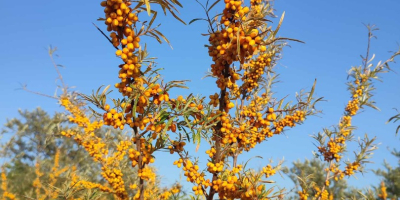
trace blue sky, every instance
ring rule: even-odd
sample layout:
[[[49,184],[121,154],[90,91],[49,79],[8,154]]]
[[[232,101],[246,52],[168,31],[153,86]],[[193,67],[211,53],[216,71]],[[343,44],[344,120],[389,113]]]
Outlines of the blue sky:
[[[304,1],[275,0],[276,15],[280,16],[285,11],[285,19],[280,30],[280,36],[295,38],[307,42],[303,44],[290,42],[290,46],[284,49],[283,58],[277,66],[281,83],[277,84],[274,89],[278,96],[294,95],[301,89],[309,90],[314,80],[317,79],[316,95],[324,97],[327,101],[316,106],[324,112],[318,117],[310,117],[303,125],[295,127],[284,135],[274,137],[257,148],[247,156],[262,155],[265,159],[252,161],[252,165],[257,168],[267,164],[269,157],[276,161],[284,157],[286,166],[298,159],[312,158],[312,151],[316,150],[309,135],[316,133],[326,127],[337,124],[350,95],[346,90],[347,71],[352,66],[361,64],[360,54],[365,55],[367,40],[367,30],[363,24],[376,24],[380,30],[374,33],[379,37],[372,41],[371,52],[377,55],[374,63],[380,60],[385,60],[391,55],[389,51],[398,51],[400,39],[399,13],[400,1],[394,0],[382,0],[378,2],[373,0],[331,1],[310,0]],[[0,123],[4,124],[7,118],[17,117],[19,109],[33,109],[39,106],[50,113],[62,110],[54,100],[31,94],[21,90],[21,84],[27,84],[29,89],[47,94],[54,94],[56,73],[47,54],[46,48],[50,45],[58,47],[60,56],[55,60],[66,67],[61,70],[65,80],[71,86],[76,86],[77,91],[88,94],[101,85],[112,85],[117,82],[117,78],[119,59],[115,57],[113,48],[96,29],[91,23],[95,22],[99,27],[104,29],[102,22],[96,22],[97,18],[104,15],[99,1],[55,1],[51,0],[33,1],[22,0],[17,3],[10,1],[3,2],[0,11],[4,15],[0,20],[2,26],[0,46],[0,95]],[[204,45],[209,40],[199,34],[207,32],[207,24],[200,21],[188,26],[180,24],[170,16],[164,17],[160,14],[157,22],[162,24],[160,29],[172,43],[173,50],[166,44],[160,45],[150,38],[143,38],[147,43],[152,56],[158,57],[159,66],[165,68],[163,73],[165,80],[175,80],[190,79],[189,86],[191,90],[179,90],[171,92],[171,96],[190,93],[206,95],[213,94],[216,90],[214,79],[201,79],[210,67],[211,60]],[[372,160],[374,164],[368,165],[366,169],[374,169],[382,165],[384,158],[394,166],[397,162],[389,153],[388,148],[399,147],[400,140],[395,135],[396,124],[385,124],[388,118],[396,114],[393,108],[399,108],[400,90],[400,64],[391,65],[395,72],[382,75],[383,83],[377,82],[374,99],[381,111],[369,109],[354,118],[353,124],[359,127],[357,137],[367,133],[372,137],[377,136],[380,145]],[[172,183],[180,172],[171,164],[176,157],[160,154],[157,159],[159,171],[165,184]],[[194,0],[182,0],[184,7],[181,11],[180,17],[186,21],[204,16],[202,9]],[[349,178],[350,184],[361,187],[378,183],[379,179],[370,172],[363,175],[357,175],[358,179]],[[286,177],[283,181],[278,175],[276,179],[281,185],[291,187],[291,183]],[[349,151],[350,160],[357,144],[351,144]],[[198,155],[202,154],[208,146],[203,145]]]

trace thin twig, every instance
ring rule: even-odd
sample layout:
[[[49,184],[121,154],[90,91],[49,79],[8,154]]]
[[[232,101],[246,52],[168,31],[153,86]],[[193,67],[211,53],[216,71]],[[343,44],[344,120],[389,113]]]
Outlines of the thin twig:
[[[366,57],[364,59],[364,70],[366,70],[368,61],[369,54],[370,50],[370,46],[372,35],[372,31],[370,26],[369,25],[367,26],[368,30],[368,39],[367,48]]]
[[[214,29],[213,28],[211,20],[209,16],[208,9],[202,4],[197,0],[196,0],[197,4],[198,2],[204,10],[206,14],[207,18],[207,20],[206,20],[209,24],[210,28],[213,33],[215,33]],[[208,5],[208,0],[207,2],[207,7]]]
[[[50,98],[57,99],[58,101],[58,98],[53,96],[48,95],[41,93],[33,91],[27,89],[26,86],[22,86],[24,87],[22,89],[26,91],[37,95],[44,96]]]
[[[51,48],[50,50],[50,58],[55,69],[58,75],[61,82],[63,88],[65,89],[67,88],[63,80],[63,78],[59,70],[58,71],[58,66],[55,62],[54,60],[53,53],[54,52]]]

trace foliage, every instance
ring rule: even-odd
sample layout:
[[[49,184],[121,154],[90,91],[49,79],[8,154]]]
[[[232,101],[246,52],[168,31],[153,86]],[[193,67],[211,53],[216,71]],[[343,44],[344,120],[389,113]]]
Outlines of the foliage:
[[[372,152],[377,148],[374,142],[376,138],[370,139],[366,133],[363,139],[358,139],[358,142],[360,150],[355,153],[354,161],[345,161],[345,165],[344,169],[340,169],[342,159],[346,152],[347,147],[346,142],[350,142],[355,141],[353,132],[357,129],[351,122],[353,117],[359,113],[361,109],[363,109],[367,106],[376,109],[375,102],[371,99],[373,90],[375,90],[373,80],[380,80],[380,74],[390,70],[389,64],[393,62],[395,57],[400,55],[400,51],[395,52],[389,59],[384,62],[378,62],[375,67],[371,62],[374,60],[375,54],[369,59],[370,49],[370,43],[372,38],[374,38],[373,31],[378,30],[373,26],[368,26],[368,43],[367,52],[365,57],[361,56],[363,64],[362,66],[352,67],[349,72],[349,77],[352,80],[347,83],[351,96],[351,99],[348,103],[339,124],[332,130],[324,129],[323,132],[313,136],[318,143],[318,152],[317,156],[322,157],[327,163],[325,183],[316,190],[319,191],[315,196],[319,199],[327,199],[329,192],[324,188],[329,187],[331,181],[336,181],[344,178],[344,176],[352,176],[356,171],[363,172],[363,164],[368,163],[368,159],[372,156]],[[302,188],[304,190],[299,192],[300,196],[306,193],[307,189],[310,185]]]
[[[384,164],[384,169],[379,169],[374,171],[376,175],[381,176],[383,180],[384,186],[385,186],[388,198],[392,199],[396,199],[400,198],[400,152],[393,149],[392,153],[398,160],[399,161],[399,165],[394,167],[385,161]]]
[[[87,174],[86,178],[93,180],[100,180],[95,178],[98,174],[98,167],[87,161],[89,155],[82,151],[70,140],[60,139],[62,127],[62,125],[68,126],[67,120],[63,113],[57,113],[51,117],[44,111],[39,108],[33,111],[20,111],[21,119],[15,118],[8,121],[1,133],[5,136],[11,136],[10,140],[2,146],[2,157],[8,160],[7,165],[8,183],[9,187],[17,197],[30,196],[34,194],[40,199],[40,194],[44,192],[48,195],[53,192],[49,188],[45,191],[33,189],[39,185],[44,185],[51,184],[52,187],[61,187],[68,178],[66,175],[72,163],[79,167],[82,173]]]
[[[393,123],[395,123],[400,120],[400,113],[398,114],[393,116],[387,121],[389,122],[393,121]],[[400,125],[399,125],[396,130],[396,135],[398,133],[400,129]]]
[[[295,184],[297,189],[301,187],[304,188],[307,183],[311,182],[311,185],[318,186],[325,184],[325,169],[327,168],[327,164],[318,159],[315,158],[311,160],[297,161],[293,162],[293,166],[289,169],[290,168],[285,168],[284,172],[286,173]],[[346,191],[348,187],[347,181],[344,179],[336,181],[329,185],[327,189],[330,195],[334,194],[334,198],[338,199],[342,199],[346,197]],[[316,196],[316,192],[312,187],[307,189],[307,193],[310,196]],[[293,199],[297,199],[299,197],[293,197]]]
[[[31,189],[32,185],[32,182],[23,181],[27,179],[31,180],[35,179],[35,170],[34,163],[40,160],[42,168],[42,170],[51,171],[51,163],[54,159],[57,151],[61,151],[68,156],[63,156],[60,162],[64,163],[69,163],[74,160],[81,159],[87,159],[87,154],[78,150],[72,141],[64,140],[60,140],[57,136],[60,132],[60,125],[66,123],[66,119],[63,114],[57,113],[51,117],[44,111],[39,108],[31,112],[29,111],[19,111],[21,119],[16,118],[9,120],[4,126],[2,133],[3,137],[10,137],[9,141],[2,145],[2,157],[8,160],[8,164],[7,166],[9,175],[8,179],[9,183],[15,183],[9,187],[17,194],[23,194]],[[85,166],[80,167],[85,168]]]
[[[208,38],[207,50],[212,61],[211,70],[206,76],[216,80],[218,91],[208,97],[190,95],[170,97],[170,91],[186,87],[185,80],[164,81],[156,65],[155,58],[150,56],[147,45],[141,41],[144,36],[155,38],[158,42],[169,41],[153,24],[158,12],[152,8],[157,4],[165,14],[170,13],[179,21],[184,22],[175,14],[181,5],[177,0],[107,0],[101,2],[105,15],[98,19],[106,24],[109,35],[98,29],[112,45],[121,64],[117,66],[119,82],[114,85],[120,96],[116,98],[110,98],[110,86],[100,87],[90,95],[74,93],[65,83],[53,59],[54,49],[48,50],[59,77],[61,93],[53,96],[66,111],[66,115],[55,114],[52,119],[43,112],[27,114],[25,123],[15,119],[6,126],[17,134],[4,147],[4,155],[11,157],[8,171],[3,173],[2,189],[4,198],[13,198],[12,193],[7,193],[10,189],[37,199],[145,199],[182,199],[185,195],[178,183],[161,189],[155,169],[150,164],[157,161],[153,154],[157,151],[166,151],[180,157],[171,164],[183,169],[186,180],[193,184],[191,199],[282,199],[290,193],[284,188],[277,188],[268,184],[274,182],[272,178],[282,167],[282,160],[276,166],[267,161],[260,170],[250,169],[246,166],[252,159],[240,164],[237,159],[245,153],[292,128],[303,123],[307,118],[320,112],[314,106],[323,99],[314,97],[316,79],[309,92],[299,91],[294,102],[275,97],[273,86],[279,79],[275,69],[287,41],[302,41],[277,36],[284,19],[283,13],[278,23],[273,29],[271,19],[275,17],[272,3],[267,0],[250,0],[249,5],[242,1],[229,0],[200,3],[205,12],[205,17],[189,21],[207,21],[209,31],[203,35]],[[396,52],[390,59],[374,66],[368,53],[374,26],[369,26],[367,55],[361,59],[364,65],[350,68],[348,87],[350,98],[338,125],[331,130],[326,129],[314,136],[318,146],[317,156],[324,159],[325,164],[315,161],[296,162],[289,175],[299,188],[296,198],[305,199],[323,199],[344,198],[346,185],[343,179],[361,171],[375,149],[375,138],[370,139],[366,133],[364,139],[358,141],[360,149],[351,161],[343,162],[347,147],[346,143],[355,141],[355,128],[351,122],[354,116],[367,106],[376,108],[373,100],[374,80],[380,79],[380,74],[390,70],[389,65],[400,52]],[[190,143],[195,144],[197,150],[201,144],[209,147],[205,153],[210,157],[205,167],[185,147]],[[16,174],[27,173],[33,182],[19,188],[15,185],[9,188],[6,174],[11,178]],[[385,182],[375,193],[368,190],[367,195],[385,198],[386,191],[391,192],[391,186]],[[218,3],[224,4],[223,10],[212,16]],[[147,14],[151,20],[146,22],[142,13]],[[14,179],[23,179],[20,175]]]
[[[36,156],[39,155],[45,157],[50,157],[54,155],[58,146],[63,145],[72,150],[73,143],[69,142],[65,142],[63,143],[57,139],[56,135],[59,135],[60,129],[59,125],[67,122],[67,119],[60,113],[55,114],[52,118],[46,112],[39,108],[38,108],[32,112],[26,111],[18,111],[22,119],[15,118],[7,121],[1,133],[3,137],[11,137],[8,142],[2,145],[2,157],[8,157],[14,160],[21,160],[22,162],[29,163],[35,160]]]
[[[348,185],[347,181],[343,179],[336,181],[331,184],[326,188],[329,194],[329,199],[352,199],[356,200],[363,199],[397,199],[397,195],[391,195],[394,194],[399,190],[393,189],[388,189],[386,185],[395,185],[393,180],[398,180],[398,174],[392,172],[393,169],[389,165],[390,169],[386,172],[384,172],[380,169],[374,172],[379,175],[384,174],[392,178],[385,178],[385,182],[382,181],[379,186],[374,186],[372,185],[366,188],[356,188]],[[315,158],[311,160],[299,161],[293,162],[293,166],[290,168],[286,168],[283,170],[290,178],[294,182],[296,186],[296,191],[300,187],[306,187],[307,184],[313,186],[308,188],[306,194],[311,197],[315,196],[319,192],[315,187],[325,184],[325,171],[327,164]],[[290,196],[286,199],[298,199],[298,196]],[[394,193],[391,191],[395,191]]]
[[[37,199],[49,199],[62,198],[71,199],[77,197],[91,199],[108,199],[113,197],[95,189],[79,187],[78,179],[83,183],[89,184],[96,182],[103,186],[104,182],[99,173],[101,170],[97,164],[90,161],[90,156],[83,149],[78,147],[73,141],[67,138],[62,138],[62,130],[69,130],[73,128],[68,121],[67,117],[61,113],[56,113],[51,117],[44,111],[39,108],[33,111],[20,111],[21,117],[9,120],[4,126],[1,134],[5,137],[11,137],[8,142],[2,145],[2,157],[8,161],[3,167],[2,178],[2,194],[10,199],[22,199],[31,197]],[[107,136],[111,150],[113,141],[117,140],[116,136],[121,137],[122,133],[119,131],[114,131],[116,135],[110,135],[110,130],[104,129],[99,129],[98,134]],[[159,186],[160,182],[158,178],[148,185],[149,189],[155,191],[163,192],[166,190]],[[129,167],[124,167],[123,172],[133,178],[137,176],[137,171]],[[177,184],[175,189],[176,191],[181,187]]]
[[[145,35],[162,36],[156,29],[151,29],[139,21],[138,15],[142,10],[140,2],[135,6],[131,2],[109,1],[102,2],[106,15],[104,19],[113,45],[117,49],[116,54],[123,62],[120,66],[119,74],[120,82],[115,85],[123,99],[113,99],[114,106],[107,104],[108,86],[100,93],[100,88],[90,96],[81,95],[86,99],[105,112],[103,116],[104,124],[116,128],[123,129],[128,126],[133,129],[132,140],[137,149],[130,147],[131,142],[126,141],[124,147],[134,167],[138,166],[140,183],[137,195],[139,199],[144,199],[144,182],[154,176],[147,168],[148,164],[154,162],[152,152],[168,148],[171,153],[177,153],[181,158],[173,163],[183,169],[188,181],[194,184],[193,191],[196,197],[203,196],[207,199],[213,199],[216,194],[221,198],[240,198],[244,199],[282,197],[284,190],[276,191],[264,186],[265,179],[273,175],[281,167],[268,164],[260,171],[246,169],[246,165],[237,164],[237,159],[240,154],[253,148],[258,144],[273,136],[282,133],[286,127],[292,127],[303,122],[307,116],[315,114],[314,104],[321,99],[313,100],[314,86],[310,93],[300,92],[296,104],[284,103],[284,99],[274,99],[271,88],[277,76],[273,70],[285,41],[294,39],[276,37],[283,18],[276,29],[269,28],[267,17],[273,16],[273,10],[269,2],[253,1],[247,7],[240,1],[225,1],[225,10],[214,17],[209,17],[209,12],[219,1],[210,4],[202,5],[206,13],[209,25],[209,42],[208,49],[213,62],[209,76],[217,79],[216,83],[221,90],[210,97],[210,102],[206,103],[204,97],[193,96],[170,98],[168,92],[176,87],[184,88],[184,81],[173,81],[166,83],[162,81],[152,59],[148,57],[147,48],[140,45],[140,37]],[[127,192],[123,186],[122,174],[118,171],[117,179],[109,179],[108,170],[116,171],[115,159],[109,162],[100,157],[108,154],[98,138],[89,138],[98,142],[99,148],[85,147],[88,152],[99,161],[114,164],[102,164],[105,177],[113,188],[113,192],[122,199],[127,198]],[[201,169],[197,162],[189,158],[189,153],[184,148],[187,142],[193,141],[199,146],[201,138],[209,143],[210,148],[206,153],[211,157],[205,169]],[[99,122],[90,123],[80,119],[85,117],[69,102],[68,97],[61,97],[62,105],[75,116],[73,121],[85,127],[96,127]],[[66,134],[66,136],[80,139],[81,135]],[[212,176],[211,180],[206,178],[206,172]],[[233,162],[228,164],[231,157]],[[81,137],[86,140],[86,135]],[[102,155],[94,152],[102,152]]]

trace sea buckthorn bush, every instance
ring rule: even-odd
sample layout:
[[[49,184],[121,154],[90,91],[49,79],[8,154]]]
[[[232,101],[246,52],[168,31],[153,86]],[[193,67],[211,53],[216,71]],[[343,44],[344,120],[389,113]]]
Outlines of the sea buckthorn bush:
[[[77,94],[63,84],[62,93],[55,98],[66,111],[66,120],[71,126],[60,125],[59,133],[65,140],[72,141],[89,155],[97,168],[99,180],[90,179],[79,171],[79,165],[61,167],[59,163],[61,151],[56,148],[50,173],[44,184],[40,158],[35,159],[35,178],[31,184],[35,190],[32,194],[37,199],[82,199],[82,195],[89,199],[181,199],[187,197],[178,183],[164,189],[160,185],[155,169],[151,164],[157,162],[154,152],[161,151],[176,155],[179,159],[167,164],[182,168],[184,179],[192,185],[191,199],[241,199],[245,200],[262,199],[284,199],[288,194],[287,189],[270,186],[274,177],[282,168],[282,162],[275,164],[266,161],[259,170],[248,168],[246,163],[239,163],[238,158],[260,145],[264,145],[268,139],[282,134],[286,131],[305,122],[307,118],[320,112],[314,105],[323,99],[314,97],[316,80],[308,92],[300,91],[294,103],[276,97],[272,89],[278,75],[275,68],[288,41],[302,42],[298,40],[277,36],[284,19],[284,13],[278,23],[272,25],[274,10],[269,0],[238,1],[234,0],[219,0],[202,5],[208,26],[208,33],[202,34],[209,39],[205,49],[210,57],[210,72],[206,75],[214,80],[218,90],[208,97],[189,95],[170,96],[170,91],[180,88],[187,88],[184,81],[164,81],[149,52],[143,38],[148,35],[160,42],[169,40],[153,24],[158,13],[152,6],[158,4],[165,13],[169,12],[179,21],[183,22],[176,13],[181,4],[176,0],[106,0],[99,3],[105,14],[98,19],[106,25],[98,28],[108,41],[120,64],[114,67],[114,76],[120,80],[112,86],[101,87],[91,95]],[[325,200],[336,198],[328,188],[333,183],[361,171],[375,147],[374,140],[366,136],[360,143],[360,149],[354,160],[343,163],[343,158],[346,154],[346,144],[353,141],[355,128],[351,121],[366,105],[375,108],[372,98],[373,80],[379,78],[380,73],[390,70],[389,65],[400,52],[396,52],[389,60],[373,66],[368,55],[363,59],[363,66],[350,68],[348,87],[350,97],[338,124],[333,130],[327,129],[313,137],[318,142],[317,155],[327,164],[324,173],[325,181],[321,184],[302,179],[296,198]],[[193,143],[198,147],[202,145],[207,146],[208,162],[204,165],[193,157],[186,146]],[[1,187],[4,199],[15,199],[16,195],[8,191],[6,174],[3,169]],[[110,87],[117,88],[119,99],[110,98]],[[383,182],[378,196],[384,200],[387,196],[385,186]],[[210,16],[211,10],[216,10],[218,3],[223,5],[216,16]],[[113,131],[112,137],[103,130]],[[95,190],[100,196],[90,196]],[[372,38],[372,28],[368,37]],[[80,191],[86,191],[84,196]],[[150,22],[145,21],[149,16]]]

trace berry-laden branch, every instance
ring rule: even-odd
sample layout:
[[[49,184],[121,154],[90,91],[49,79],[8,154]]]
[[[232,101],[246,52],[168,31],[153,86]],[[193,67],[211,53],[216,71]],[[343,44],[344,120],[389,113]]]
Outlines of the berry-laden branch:
[[[208,52],[213,62],[209,76],[216,78],[216,83],[220,92],[210,96],[211,116],[218,116],[215,120],[216,124],[212,127],[211,148],[205,152],[211,157],[206,169],[212,176],[212,184],[205,198],[212,200],[217,193],[221,199],[258,199],[282,196],[284,190],[278,191],[270,195],[273,189],[269,190],[264,187],[264,181],[261,177],[269,178],[280,168],[280,164],[274,167],[269,164],[261,171],[245,170],[244,166],[237,164],[238,157],[244,151],[248,151],[268,138],[283,132],[285,127],[293,127],[305,120],[306,116],[315,114],[314,105],[318,101],[312,98],[315,85],[310,93],[301,93],[298,98],[298,103],[294,105],[287,104],[283,106],[283,100],[273,98],[271,88],[277,77],[273,69],[286,40],[293,40],[295,39],[275,37],[283,20],[283,16],[275,30],[268,26],[268,17],[273,15],[273,8],[269,1],[251,0],[249,6],[245,6],[243,1],[224,0],[224,9],[222,13],[210,18],[209,13],[211,8],[220,1],[215,1],[210,8],[203,6],[206,12],[210,32],[206,34],[209,38]],[[192,189],[196,195],[201,186],[196,186]],[[231,169],[228,158],[232,158],[232,167]],[[234,102],[239,100],[240,104],[235,106]],[[206,188],[210,185],[202,185]]]
[[[379,79],[379,75],[390,70],[388,63],[394,62],[394,58],[398,55],[400,55],[400,51],[394,53],[392,57],[383,63],[379,62],[374,68],[372,63],[373,58],[369,60],[370,46],[371,40],[374,36],[372,32],[375,30],[374,26],[367,26],[368,30],[368,43],[366,56],[362,61],[364,66],[352,67],[349,72],[349,77],[353,80],[347,83],[351,95],[351,99],[346,106],[343,116],[340,120],[339,125],[332,131],[325,128],[323,133],[317,133],[319,134],[313,137],[318,141],[320,145],[318,148],[319,155],[328,163],[328,168],[326,170],[325,184],[322,186],[314,186],[314,190],[316,190],[315,198],[319,200],[326,200],[330,196],[335,194],[329,194],[328,190],[331,181],[337,181],[342,179],[346,176],[350,176],[355,174],[355,172],[363,172],[363,166],[372,155],[372,153],[377,147],[373,144],[376,138],[369,139],[367,134],[365,134],[364,139],[359,141],[360,151],[357,153],[353,162],[346,162],[346,165],[342,171],[340,168],[340,162],[345,154],[346,150],[346,142],[354,141],[354,135],[353,133],[356,127],[352,126],[352,118],[359,113],[359,110],[364,108],[367,106],[377,109],[374,104],[375,102],[371,99],[372,95],[371,91],[375,90],[373,83],[373,79]],[[303,199],[307,196],[305,187],[303,191],[299,191],[300,198]]]
[[[122,99],[114,100],[114,108],[106,103],[107,99],[106,90],[101,94],[97,93],[90,96],[81,95],[86,99],[105,111],[103,115],[104,124],[121,130],[128,126],[133,129],[132,143],[127,143],[128,156],[132,163],[133,168],[138,166],[139,186],[133,190],[137,190],[136,194],[134,198],[142,200],[145,198],[145,182],[150,180],[156,175],[147,166],[155,160],[153,155],[154,151],[166,148],[168,135],[166,131],[176,132],[176,124],[180,124],[183,127],[193,127],[187,124],[182,124],[181,120],[178,116],[195,115],[195,113],[188,114],[188,109],[178,112],[172,112],[171,105],[175,104],[170,99],[168,91],[173,88],[184,88],[184,81],[172,81],[164,84],[155,66],[154,59],[149,57],[146,46],[142,47],[141,42],[142,36],[149,36],[154,38],[161,42],[161,38],[168,42],[165,36],[155,27],[151,27],[158,13],[149,6],[159,4],[165,12],[167,9],[174,17],[183,22],[175,13],[177,10],[174,5],[182,6],[177,0],[141,1],[136,2],[124,0],[108,0],[100,3],[104,8],[105,16],[104,20],[111,37],[110,41],[117,50],[116,55],[120,58],[123,63],[119,65],[118,78],[121,80],[115,86],[123,97]],[[140,21],[139,16],[143,11],[147,11],[147,14],[152,17],[149,24]]]

